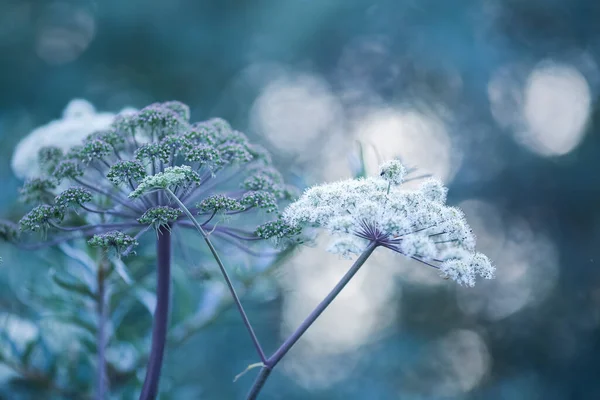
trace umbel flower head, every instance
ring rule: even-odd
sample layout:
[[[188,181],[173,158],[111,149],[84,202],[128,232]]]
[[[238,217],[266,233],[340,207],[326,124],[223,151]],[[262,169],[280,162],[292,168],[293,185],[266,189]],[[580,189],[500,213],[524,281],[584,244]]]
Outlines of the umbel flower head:
[[[173,101],[149,106],[138,111],[114,116],[110,124],[102,120],[103,129],[89,133],[76,144],[41,147],[38,153],[36,177],[27,181],[21,191],[22,200],[37,206],[19,221],[22,233],[42,231],[48,237],[41,242],[27,243],[32,235],[20,235],[22,246],[35,248],[81,237],[89,239],[91,245],[127,253],[137,244],[140,236],[149,229],[170,229],[174,226],[193,227],[173,198],[164,193],[167,189],[178,197],[208,232],[248,251],[243,243],[261,239],[255,232],[257,226],[231,228],[227,223],[241,214],[261,210],[266,213],[276,213],[279,201],[291,198],[293,192],[286,186],[280,173],[272,167],[269,154],[262,148],[249,142],[245,135],[233,129],[226,121],[218,118],[191,124],[187,105]]]
[[[282,218],[290,227],[317,227],[327,229],[334,237],[329,250],[346,257],[363,252],[369,243],[374,243],[438,269],[444,277],[450,278],[462,285],[473,286],[477,275],[489,279],[493,277],[495,269],[485,255],[475,252],[475,238],[461,210],[445,204],[447,189],[436,179],[426,179],[417,190],[403,190],[401,186],[407,170],[398,161],[394,160],[381,165],[380,177],[372,177],[346,180],[317,186],[308,189],[299,199],[284,210]]]

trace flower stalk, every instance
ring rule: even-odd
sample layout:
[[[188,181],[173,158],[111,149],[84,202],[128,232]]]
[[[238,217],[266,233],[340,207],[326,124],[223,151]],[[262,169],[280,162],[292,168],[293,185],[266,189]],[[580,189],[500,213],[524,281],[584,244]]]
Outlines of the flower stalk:
[[[217,263],[224,278],[236,306],[243,320],[244,324],[250,335],[257,352],[263,364],[267,361],[263,350],[246,313],[227,271],[210,238],[208,233],[205,231],[185,205],[168,187],[165,191],[179,206],[184,213],[190,220],[194,226],[202,236]]]
[[[107,319],[107,295],[106,280],[108,272],[106,265],[105,259],[101,259],[98,264],[97,277],[96,310],[98,319],[97,338],[97,383],[96,400],[105,400],[108,389],[108,382],[106,366],[106,357],[107,335],[106,331]]]
[[[253,400],[258,397],[272,370],[318,318],[333,301],[350,281],[360,269],[371,255],[378,245],[376,242],[371,242],[346,273],[329,293],[315,308],[309,315],[300,325],[284,342],[275,352],[272,356],[267,359],[249,393],[246,400]]]
[[[163,359],[167,334],[169,310],[170,290],[171,250],[171,230],[167,227],[161,227],[158,232],[157,245],[157,266],[156,309],[155,307],[150,355],[145,378],[140,397],[140,400],[152,400],[156,398],[158,393],[158,387]]]

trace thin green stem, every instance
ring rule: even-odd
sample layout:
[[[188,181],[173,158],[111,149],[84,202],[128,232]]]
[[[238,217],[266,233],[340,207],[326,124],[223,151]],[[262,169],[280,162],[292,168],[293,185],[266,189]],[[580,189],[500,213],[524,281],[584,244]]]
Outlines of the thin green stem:
[[[245,325],[250,335],[257,352],[262,362],[266,362],[266,356],[262,348],[246,313],[243,307],[228,273],[215,248],[210,239],[209,235],[202,227],[185,205],[168,187],[165,192],[173,198],[173,199],[190,220],[201,235],[209,248],[223,275],[227,285]]]

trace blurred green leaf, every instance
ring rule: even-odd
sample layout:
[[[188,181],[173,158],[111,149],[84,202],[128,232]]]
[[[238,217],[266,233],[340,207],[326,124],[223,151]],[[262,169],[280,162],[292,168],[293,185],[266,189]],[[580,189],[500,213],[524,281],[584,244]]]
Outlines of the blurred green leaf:
[[[37,338],[33,340],[29,341],[26,345],[22,353],[21,354],[21,363],[26,367],[30,366],[31,362],[32,355],[37,346],[39,342]]]
[[[50,273],[52,280],[61,288],[70,292],[74,292],[82,295],[94,300],[97,298],[93,290],[86,286],[85,284],[78,282],[59,276],[53,269]]]

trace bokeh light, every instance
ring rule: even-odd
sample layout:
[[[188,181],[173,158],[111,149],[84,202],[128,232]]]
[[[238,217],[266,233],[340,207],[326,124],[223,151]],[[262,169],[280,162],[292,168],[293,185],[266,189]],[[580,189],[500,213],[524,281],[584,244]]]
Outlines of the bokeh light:
[[[65,1],[51,1],[46,4],[38,18],[37,25],[36,53],[41,59],[49,64],[57,65],[71,62],[78,58],[90,44],[94,37],[96,27],[95,19],[91,12],[84,7],[85,1],[78,5]]]
[[[332,141],[335,136],[339,135],[344,118],[342,106],[325,81],[315,76],[306,74],[296,74],[289,72],[268,83],[256,100],[251,111],[251,121],[255,130],[263,134],[275,148],[285,153],[302,157],[310,157],[320,153],[319,149],[325,139]]]
[[[531,70],[525,79],[525,69],[517,66],[506,67],[499,69],[488,84],[488,93],[492,114],[498,123],[512,133],[516,141],[529,150],[543,156],[559,156],[571,152],[583,139],[591,109],[591,89],[584,75],[573,65],[557,63],[546,59]]]
[[[486,343],[480,334],[471,330],[454,330],[426,346],[416,364],[404,378],[408,387],[418,394],[440,398],[450,398],[462,395],[472,390],[484,379],[491,367],[491,358]]]
[[[392,265],[380,265],[373,261],[368,261],[336,299],[290,352],[289,356],[284,361],[285,370],[295,379],[307,387],[315,386],[322,387],[334,384],[348,375],[359,358],[357,354],[353,354],[357,348],[369,342],[381,332],[394,323],[397,312],[396,308],[400,294],[394,278],[398,273]],[[281,275],[280,280],[284,288],[282,332],[285,337],[294,330],[347,271],[353,262],[328,253],[324,249],[329,239],[323,235],[318,241],[319,246],[315,248],[305,247]]]
[[[432,113],[425,113],[409,109],[396,109],[392,107],[370,111],[355,124],[356,137],[365,144],[367,165],[370,171],[377,172],[377,166],[384,160],[399,157],[407,166],[419,168],[417,174],[429,173],[447,182],[451,180],[460,165],[461,159],[461,151],[453,147],[443,120]]]
[[[464,211],[477,238],[478,248],[492,259],[497,266],[496,279],[482,282],[469,290],[457,290],[457,298],[459,306],[464,313],[494,320],[505,318],[529,306],[540,304],[550,294],[558,279],[558,255],[554,244],[544,234],[534,231],[524,220],[506,221],[491,204],[478,200],[468,200],[459,204]]]

